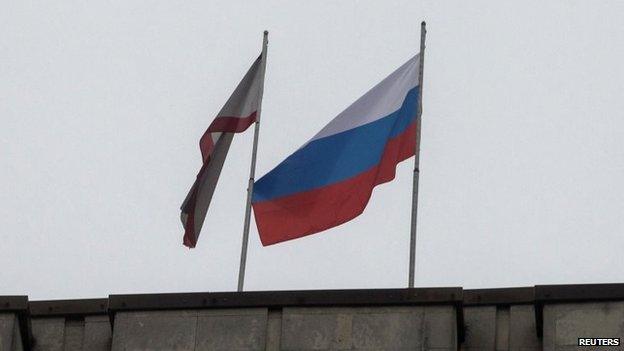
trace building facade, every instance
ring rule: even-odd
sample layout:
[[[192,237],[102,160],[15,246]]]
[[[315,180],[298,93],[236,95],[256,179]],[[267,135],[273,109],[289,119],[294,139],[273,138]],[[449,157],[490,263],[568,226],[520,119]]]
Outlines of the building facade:
[[[436,350],[440,351],[461,350],[523,351],[624,350],[619,344],[624,337],[624,284],[598,284],[594,285],[558,285],[515,288],[466,290],[457,288],[289,291],[227,293],[204,293],[113,295],[103,299],[44,301],[29,301],[26,296],[0,296],[0,351],[48,351],[195,350]],[[588,345],[600,343],[604,346],[579,346],[579,342]]]

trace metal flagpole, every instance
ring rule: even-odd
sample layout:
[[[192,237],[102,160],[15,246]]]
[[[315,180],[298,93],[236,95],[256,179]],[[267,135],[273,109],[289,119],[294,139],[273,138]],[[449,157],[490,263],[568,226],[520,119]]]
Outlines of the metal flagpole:
[[[257,111],[256,120],[254,128],[254,135],[250,171],[247,190],[247,196],[243,235],[240,261],[237,291],[242,291],[244,284],[246,262],[247,254],[251,212],[251,205],[255,175],[256,161],[261,111],[263,90],[264,88],[264,77],[266,66],[267,53],[268,35],[268,31],[265,30],[263,35],[262,58],[261,68],[262,72],[263,82],[259,92],[259,106]]]
[[[426,30],[426,24],[424,20],[421,24],[420,50],[419,57],[419,74],[418,78],[419,82],[419,89],[416,136],[415,157],[415,162],[413,174],[413,185],[412,204],[411,221],[410,244],[409,271],[409,278],[408,287],[413,289],[414,285],[416,251],[417,214],[418,208],[419,172],[419,159],[420,143],[421,127],[422,105],[423,77],[424,58]]]

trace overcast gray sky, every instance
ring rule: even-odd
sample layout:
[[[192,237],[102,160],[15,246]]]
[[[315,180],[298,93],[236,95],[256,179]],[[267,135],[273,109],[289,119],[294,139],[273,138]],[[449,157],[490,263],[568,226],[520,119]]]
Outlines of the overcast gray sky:
[[[260,177],[285,158],[358,97],[418,51],[420,20],[429,23],[424,74],[424,101],[416,284],[422,286],[504,287],[543,284],[624,281],[624,115],[624,47],[623,1],[134,1],[4,1],[0,21],[0,294],[27,294],[32,299],[101,297],[113,293],[129,293],[236,290],[252,130],[236,136],[196,249],[183,248],[179,208],[200,166],[199,138],[260,51],[262,30],[269,30],[269,49],[257,172]],[[405,287],[407,283],[412,158],[398,166],[396,181],[377,187],[365,212],[355,220],[317,235],[263,248],[252,223],[246,290]]]

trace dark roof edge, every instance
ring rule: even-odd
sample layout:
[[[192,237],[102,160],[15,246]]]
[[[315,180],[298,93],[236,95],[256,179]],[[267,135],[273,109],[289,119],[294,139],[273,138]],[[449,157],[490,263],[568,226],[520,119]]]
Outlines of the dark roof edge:
[[[617,284],[586,284],[552,285],[537,285],[533,287],[500,288],[488,289],[467,289],[463,290],[463,300],[464,306],[495,305],[532,304],[561,303],[570,302],[624,300],[624,284],[619,283]]]
[[[0,296],[0,312],[8,312],[27,311],[29,306],[28,296]]]
[[[73,317],[91,315],[104,315],[108,314],[108,298],[101,298],[99,299],[87,299],[65,300],[32,301],[30,303],[30,313],[32,317],[57,317],[61,316],[68,317]]]
[[[539,285],[535,286],[535,300],[539,302],[546,303],[576,302],[591,301],[624,300],[624,284],[619,283],[617,284],[586,284],[564,285]]]
[[[533,304],[535,300],[535,293],[533,287],[516,287],[514,288],[475,289],[463,290],[463,302],[464,306],[502,305],[529,304]]]
[[[106,298],[92,299],[29,301],[27,296],[0,296],[0,311],[28,311],[34,317],[80,315],[105,314],[110,310],[117,311],[145,309],[157,310],[162,309],[266,306],[270,307],[289,306],[354,305],[430,304],[461,303],[465,306],[548,303],[617,300],[624,300],[624,284],[580,284],[576,285],[538,285],[534,287],[522,287],[483,289],[464,289],[457,287],[401,289],[308,290],[292,291],[210,292],[115,295]]]
[[[229,292],[199,293],[146,294],[132,295],[109,295],[109,311],[113,313],[121,311],[138,310],[197,309],[202,308],[262,307],[303,306],[346,306],[369,305],[401,305],[410,304],[414,305],[447,304],[459,305],[462,301],[462,288],[457,287],[445,288],[386,289],[325,290],[275,291]]]
[[[364,305],[431,304],[461,303],[465,306],[494,305],[533,304],[592,301],[624,300],[624,284],[580,284],[578,285],[538,285],[534,287],[524,287],[481,289],[464,289],[457,287],[398,289],[311,290],[291,291],[212,292],[112,295],[108,298],[64,300],[28,301],[28,296],[0,296],[0,312],[25,311],[34,317],[59,316],[70,316],[106,314],[111,311],[179,309],[189,308],[248,307],[258,306],[277,307],[281,306]]]
[[[29,316],[29,302],[27,296],[0,296],[0,313],[14,313],[17,317],[22,343],[24,350],[31,350],[32,331],[31,326],[31,322]]]

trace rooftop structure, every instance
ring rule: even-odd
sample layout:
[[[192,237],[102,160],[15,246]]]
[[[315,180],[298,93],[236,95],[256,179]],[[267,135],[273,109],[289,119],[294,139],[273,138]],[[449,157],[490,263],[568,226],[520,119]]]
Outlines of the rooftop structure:
[[[114,295],[101,299],[43,301],[29,301],[26,296],[0,296],[0,350],[14,351],[83,350],[103,351],[116,350],[490,350],[528,351],[532,350],[565,351],[577,349],[580,338],[624,338],[624,284],[596,284],[592,285],[555,285],[515,288],[465,290],[459,287],[441,288],[286,291],[280,291]],[[605,349],[624,349],[620,346]]]

